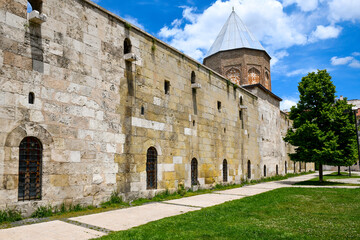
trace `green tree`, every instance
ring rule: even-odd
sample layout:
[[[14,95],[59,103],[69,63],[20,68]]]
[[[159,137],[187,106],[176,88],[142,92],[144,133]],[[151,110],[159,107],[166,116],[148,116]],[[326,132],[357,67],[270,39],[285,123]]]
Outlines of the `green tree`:
[[[345,99],[337,101],[333,110],[334,112],[334,121],[332,126],[336,136],[338,136],[339,153],[335,157],[334,162],[331,164],[340,168],[340,166],[352,166],[357,161],[358,155],[356,134],[355,119],[352,109],[352,105],[349,105],[346,98]]]
[[[293,123],[293,128],[289,129],[285,138],[285,141],[295,146],[295,153],[288,154],[292,161],[313,162],[319,164],[319,181],[323,181],[323,164],[335,165],[355,163],[356,159],[356,150],[353,139],[356,140],[354,123],[351,121],[350,114],[345,112],[346,108],[351,110],[351,105],[347,105],[346,101],[339,101],[335,103],[335,87],[331,81],[331,77],[326,70],[318,70],[318,73],[313,72],[302,78],[298,88],[300,95],[300,99],[297,106],[292,107],[289,116]]]

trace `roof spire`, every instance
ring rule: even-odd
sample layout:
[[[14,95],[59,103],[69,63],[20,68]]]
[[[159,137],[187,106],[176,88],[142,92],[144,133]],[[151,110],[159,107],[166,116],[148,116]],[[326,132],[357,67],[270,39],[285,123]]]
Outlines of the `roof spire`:
[[[230,16],[220,32],[212,46],[208,52],[205,57],[208,57],[218,52],[223,51],[229,50],[233,49],[246,48],[261,50],[266,51],[261,44],[253,35],[247,28],[236,13],[233,6],[233,10]]]

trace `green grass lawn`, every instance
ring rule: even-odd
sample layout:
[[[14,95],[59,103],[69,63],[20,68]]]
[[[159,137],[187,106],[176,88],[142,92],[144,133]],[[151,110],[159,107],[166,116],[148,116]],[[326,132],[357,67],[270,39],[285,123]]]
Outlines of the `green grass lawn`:
[[[360,186],[360,184],[352,184],[348,183],[332,182],[328,181],[328,180],[333,179],[343,179],[356,178],[360,178],[360,176],[359,175],[355,175],[349,176],[348,173],[341,172],[341,175],[337,175],[337,172],[333,172],[335,173],[328,174],[323,176],[323,182],[319,182],[319,177],[314,178],[309,180],[297,183],[294,185],[307,185],[326,186]]]
[[[117,239],[268,239],[360,239],[360,189],[319,189],[297,188],[285,188],[249,197],[178,216],[167,218],[125,231],[113,233],[100,239],[104,240]]]
[[[333,172],[333,173],[325,175],[324,174],[324,179],[338,179],[355,178],[360,178],[360,176],[355,173],[354,175],[354,173],[350,176],[349,177],[349,173],[345,172],[341,172],[341,176],[340,174],[339,176],[337,172]]]

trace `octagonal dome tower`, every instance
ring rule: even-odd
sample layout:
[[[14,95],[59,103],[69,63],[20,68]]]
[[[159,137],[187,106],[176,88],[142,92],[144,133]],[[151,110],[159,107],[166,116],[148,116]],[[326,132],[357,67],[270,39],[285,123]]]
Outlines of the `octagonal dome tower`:
[[[232,82],[242,86],[251,85],[256,85],[260,84],[268,90],[271,91],[270,57],[259,41],[254,36],[248,29],[233,9],[231,14],[207,54],[204,60],[204,64],[231,80]]]

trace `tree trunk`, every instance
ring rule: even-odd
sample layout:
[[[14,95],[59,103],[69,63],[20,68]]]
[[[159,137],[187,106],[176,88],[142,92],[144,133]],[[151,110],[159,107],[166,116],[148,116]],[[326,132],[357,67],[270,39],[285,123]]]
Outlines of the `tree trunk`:
[[[351,166],[349,166],[349,177],[351,177]]]
[[[342,167],[338,166],[338,174],[336,175],[341,175],[341,173],[340,168]]]
[[[320,162],[319,167],[319,182],[323,182],[323,166]]]

